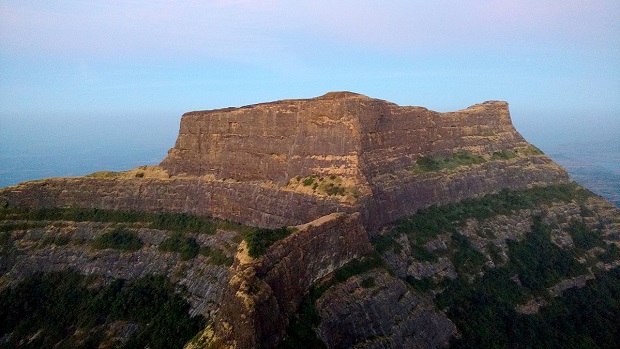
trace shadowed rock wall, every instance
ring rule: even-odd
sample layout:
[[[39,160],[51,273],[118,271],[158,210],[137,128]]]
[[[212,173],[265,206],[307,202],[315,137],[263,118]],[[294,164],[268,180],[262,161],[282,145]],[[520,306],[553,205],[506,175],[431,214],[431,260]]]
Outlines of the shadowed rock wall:
[[[179,212],[225,219],[263,227],[277,227],[302,224],[333,212],[351,212],[355,208],[351,206],[344,206],[335,198],[319,197],[247,183],[214,181],[206,181],[199,179],[154,180],[150,179],[109,179],[87,178],[56,178],[39,181],[28,182],[0,191],[0,206],[13,207],[47,208],[62,207],[78,207],[133,211],[162,212]]]
[[[296,311],[302,299],[316,281],[353,259],[359,257],[372,249],[365,230],[359,219],[359,214],[347,215],[332,214],[307,224],[287,238],[278,242],[270,248],[266,255],[256,260],[244,261],[244,257],[238,258],[232,268],[234,275],[231,279],[220,309],[219,318],[215,324],[219,339],[238,348],[275,347],[282,339],[290,318]]]

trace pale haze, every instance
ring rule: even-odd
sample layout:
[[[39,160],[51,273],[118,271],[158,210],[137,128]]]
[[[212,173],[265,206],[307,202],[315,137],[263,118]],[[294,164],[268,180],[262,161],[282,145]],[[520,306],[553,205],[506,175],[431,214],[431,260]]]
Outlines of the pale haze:
[[[242,105],[281,99],[314,97],[335,90],[348,90],[406,105],[420,105],[439,111],[457,110],[487,100],[508,100],[514,123],[527,139],[543,148],[593,139],[617,146],[620,135],[620,2],[616,0],[560,1],[507,0],[489,1],[241,1],[0,1],[0,170],[0,176],[7,176],[31,155],[54,152],[67,158],[62,164],[57,161],[39,167],[58,167],[79,157],[80,152],[99,161],[91,166],[109,166],[119,160],[101,161],[102,154],[132,151],[140,153],[117,166],[135,166],[145,162],[156,163],[173,144],[182,112]],[[5,179],[0,186],[14,183]],[[82,174],[73,172],[52,175]]]

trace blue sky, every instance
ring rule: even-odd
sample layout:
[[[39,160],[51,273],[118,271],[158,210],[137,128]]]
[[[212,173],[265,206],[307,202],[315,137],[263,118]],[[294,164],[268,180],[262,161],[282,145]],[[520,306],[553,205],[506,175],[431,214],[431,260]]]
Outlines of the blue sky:
[[[514,115],[534,123],[560,121],[564,113],[572,112],[576,123],[598,118],[601,124],[620,125],[620,2],[616,0],[477,0],[390,1],[347,0],[286,1],[282,0],[144,1],[24,1],[0,0],[0,116],[22,117],[66,115],[170,115],[175,118],[185,111],[243,105],[280,99],[313,97],[334,90],[349,90],[406,105],[420,105],[441,111],[457,110],[488,99],[508,100]]]

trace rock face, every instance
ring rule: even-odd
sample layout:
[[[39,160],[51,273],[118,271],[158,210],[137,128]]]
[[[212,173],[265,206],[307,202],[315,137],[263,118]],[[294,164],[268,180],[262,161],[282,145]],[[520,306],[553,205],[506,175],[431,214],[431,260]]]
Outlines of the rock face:
[[[283,185],[296,176],[306,176],[313,173],[354,177],[363,185],[381,174],[407,169],[420,154],[451,154],[456,151],[467,150],[477,153],[488,153],[528,145],[511,125],[507,102],[486,102],[459,112],[439,113],[419,107],[401,107],[389,102],[351,93],[341,92],[328,94],[314,99],[281,101],[240,108],[185,113],[182,117],[178,140],[160,166],[173,175],[183,174],[199,176],[212,175],[218,178],[233,178],[240,181],[271,181]]]
[[[417,294],[409,289],[404,282],[389,275],[386,270],[362,274],[351,278],[344,283],[327,291],[317,302],[317,308],[322,320],[318,328],[321,339],[331,348],[435,348],[447,346],[449,340],[457,331],[455,326],[444,314],[437,311],[429,297]]]
[[[352,206],[343,206],[338,199],[330,197],[317,197],[291,191],[283,191],[276,188],[242,182],[208,181],[197,178],[148,179],[138,178],[96,178],[82,177],[80,178],[56,178],[24,183],[14,187],[9,187],[0,191],[0,207],[4,199],[4,207],[30,207],[37,208],[76,207],[134,211],[161,212],[178,212],[220,218],[262,227],[276,227],[301,224],[333,212],[352,212]]]
[[[237,261],[233,267],[235,276],[230,279],[228,291],[225,295],[220,312],[220,318],[216,325],[217,332],[225,342],[232,343],[238,348],[273,347],[281,341],[290,317],[295,313],[302,299],[316,281],[353,259],[359,257],[372,249],[366,233],[359,219],[359,214],[349,215],[333,214],[299,227],[298,231],[289,237],[275,244],[266,255],[256,260],[249,260],[243,256],[238,256]]]
[[[59,179],[31,182],[0,190],[0,205],[7,207],[59,207],[72,206],[157,212],[166,211],[206,215],[264,227],[302,224],[333,212],[361,212],[363,223],[371,233],[384,224],[409,215],[426,206],[457,201],[504,189],[521,189],[531,185],[547,185],[567,181],[567,173],[541,153],[529,151],[531,147],[516,131],[511,123],[507,102],[485,102],[457,112],[439,113],[420,107],[402,107],[389,102],[347,92],[335,92],[313,99],[289,100],[221,110],[190,112],[183,116],[177,141],[157,170],[159,176],[153,177],[133,171],[131,176]],[[429,173],[417,173],[411,169],[422,156],[448,156],[461,152],[484,158],[484,162],[456,169]],[[330,178],[342,184],[342,188],[329,186],[323,193],[312,185],[300,185],[313,176],[321,180]],[[509,159],[493,158],[493,153],[508,151],[519,155]]]
[[[10,239],[16,241],[17,252],[10,259],[7,254],[0,255],[0,271],[4,279],[14,284],[20,281],[25,277],[36,272],[62,271],[69,269],[76,271],[83,275],[98,276],[108,282],[114,279],[134,280],[148,275],[165,275],[173,282],[185,287],[187,291],[186,297],[191,306],[190,315],[202,314],[210,318],[219,307],[228,281],[227,267],[211,263],[206,257],[199,255],[190,260],[182,261],[177,253],[167,253],[159,251],[157,247],[167,238],[174,235],[174,232],[144,228],[132,228],[146,246],[135,251],[124,251],[112,249],[95,249],[91,247],[92,241],[103,232],[113,230],[114,224],[108,223],[82,222],[47,222],[47,224],[13,231]],[[219,231],[215,235],[203,236],[199,235],[195,236],[201,247],[214,248],[228,247],[230,238],[236,233]],[[6,220],[3,224],[16,224]],[[53,241],[65,241],[58,244]]]

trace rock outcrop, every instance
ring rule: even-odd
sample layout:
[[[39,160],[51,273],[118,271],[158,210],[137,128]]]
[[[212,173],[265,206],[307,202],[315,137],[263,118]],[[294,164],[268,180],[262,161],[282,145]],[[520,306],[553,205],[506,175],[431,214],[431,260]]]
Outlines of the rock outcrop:
[[[297,231],[287,238],[278,242],[262,257],[252,260],[242,248],[233,266],[234,272],[223,300],[219,319],[215,322],[216,332],[225,343],[230,343],[239,348],[273,347],[282,340],[289,319],[297,310],[301,301],[315,282],[350,261],[363,255],[372,249],[366,232],[360,222],[359,215],[332,214],[302,226],[297,227]]]
[[[404,282],[389,275],[384,269],[354,276],[342,284],[332,288],[317,301],[317,308],[322,320],[317,330],[322,340],[331,348],[437,348],[447,346],[449,340],[457,331],[455,325],[442,313],[436,310],[430,297],[412,292]]]

